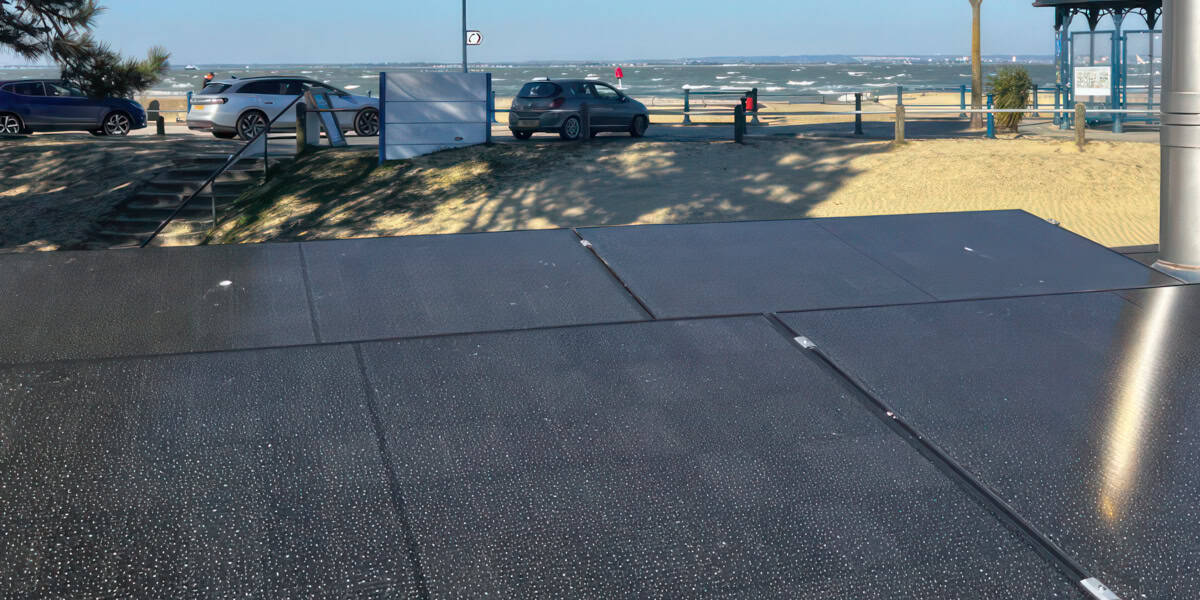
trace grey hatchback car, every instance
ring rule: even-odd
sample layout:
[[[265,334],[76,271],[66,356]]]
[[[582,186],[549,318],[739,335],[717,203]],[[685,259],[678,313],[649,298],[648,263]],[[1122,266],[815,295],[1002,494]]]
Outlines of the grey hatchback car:
[[[517,139],[528,139],[536,132],[558,133],[563,139],[574,140],[582,136],[581,106],[587,102],[592,137],[601,132],[627,132],[634,137],[642,137],[649,126],[649,113],[646,106],[606,83],[589,80],[538,80],[525,84],[512,103],[509,115],[509,128]]]

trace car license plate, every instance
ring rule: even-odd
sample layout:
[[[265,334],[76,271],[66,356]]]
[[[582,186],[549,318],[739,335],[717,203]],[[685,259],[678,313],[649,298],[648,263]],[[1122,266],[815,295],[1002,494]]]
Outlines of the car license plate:
[[[540,125],[540,121],[534,120],[518,120],[518,127],[523,128],[535,128]]]
[[[204,105],[193,105],[192,108],[193,110],[200,111],[204,109]]]

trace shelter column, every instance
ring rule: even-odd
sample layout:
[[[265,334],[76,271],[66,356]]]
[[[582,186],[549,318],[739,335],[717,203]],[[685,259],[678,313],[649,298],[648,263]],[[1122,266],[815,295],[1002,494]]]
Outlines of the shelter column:
[[[1161,143],[1162,147],[1160,253],[1158,267],[1190,281],[1200,281],[1200,0],[1165,0],[1163,18],[1163,87]]]

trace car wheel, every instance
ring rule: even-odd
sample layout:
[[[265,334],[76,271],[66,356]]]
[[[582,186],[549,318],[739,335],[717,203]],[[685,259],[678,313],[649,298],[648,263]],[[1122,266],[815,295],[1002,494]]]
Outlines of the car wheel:
[[[113,112],[106,117],[103,123],[103,131],[106,136],[124,136],[128,135],[131,129],[131,121],[128,115],[122,112]]]
[[[630,131],[630,135],[635,138],[640,138],[644,136],[649,124],[647,117],[640,115],[635,117],[631,125]]]
[[[580,119],[575,116],[571,116],[563,123],[560,129],[560,137],[565,140],[571,141],[578,140],[582,134],[582,128]]]
[[[357,114],[354,123],[354,130],[357,135],[361,136],[370,137],[379,135],[380,127],[380,116],[378,111],[374,109],[364,109]]]
[[[22,133],[25,130],[20,118],[17,115],[5,113],[6,114],[0,114],[0,134],[14,135]]]
[[[250,111],[240,116],[236,125],[237,137],[245,141],[251,140],[263,133],[267,126],[267,120],[265,114],[259,111]]]
[[[215,132],[211,132],[214,137],[221,139],[231,139],[235,138],[237,134],[233,132]]]
[[[512,130],[513,137],[519,140],[527,140],[531,138],[533,134],[533,131],[528,131]]]

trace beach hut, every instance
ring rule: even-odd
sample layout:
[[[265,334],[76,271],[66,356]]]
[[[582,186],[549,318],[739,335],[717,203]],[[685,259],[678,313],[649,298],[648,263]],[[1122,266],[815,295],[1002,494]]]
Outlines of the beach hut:
[[[1056,85],[1059,106],[1072,107],[1078,102],[1097,108],[1158,110],[1161,97],[1162,31],[1156,29],[1162,13],[1162,0],[1036,0],[1034,6],[1055,8],[1056,58],[1058,69]],[[1158,120],[1153,114],[1105,115],[1104,120],[1112,120],[1115,131],[1119,132],[1125,120]],[[1058,115],[1054,121],[1065,128],[1072,126],[1070,115]],[[1101,18],[1110,17],[1112,29],[1098,30]],[[1142,16],[1141,21],[1125,21],[1130,14]],[[1071,27],[1077,23],[1086,24],[1086,29]]]

